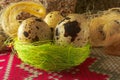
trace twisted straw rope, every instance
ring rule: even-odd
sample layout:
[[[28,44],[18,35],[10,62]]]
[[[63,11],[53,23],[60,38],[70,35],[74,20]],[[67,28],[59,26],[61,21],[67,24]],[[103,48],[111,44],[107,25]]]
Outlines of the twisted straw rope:
[[[15,18],[19,15],[19,13],[24,12],[30,13],[30,14],[35,16],[39,18],[44,18],[46,14],[46,10],[41,3],[37,3],[33,2],[29,1],[31,2],[26,1],[28,2],[25,1],[24,2],[20,2],[12,4],[6,8],[3,12],[1,16],[1,20],[2,26],[5,32],[11,37],[16,37],[18,28],[20,24],[19,22],[20,21]]]

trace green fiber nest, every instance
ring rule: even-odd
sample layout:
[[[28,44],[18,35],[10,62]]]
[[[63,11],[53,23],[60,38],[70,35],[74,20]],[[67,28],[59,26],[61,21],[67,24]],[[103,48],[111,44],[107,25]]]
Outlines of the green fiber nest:
[[[19,58],[26,63],[32,64],[31,65],[44,70],[49,71],[59,71],[71,68],[71,67],[76,66],[83,62],[89,55],[90,51],[90,45],[87,45],[81,48],[76,48],[72,46],[69,46],[71,45],[65,47],[63,46],[59,46],[54,44],[50,42],[43,44],[40,43],[42,42],[33,43],[23,44],[23,43],[19,41],[15,41],[14,46],[15,50],[17,51],[18,55]]]

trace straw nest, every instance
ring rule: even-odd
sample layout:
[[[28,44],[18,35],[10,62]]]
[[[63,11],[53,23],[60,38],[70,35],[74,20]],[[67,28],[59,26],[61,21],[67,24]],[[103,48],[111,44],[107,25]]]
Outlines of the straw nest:
[[[83,47],[79,48],[74,47],[70,45],[68,46],[59,46],[54,44],[50,42],[44,43],[43,45],[43,42],[27,43],[24,44],[24,43],[17,40],[16,40],[14,44],[14,47],[18,54],[18,56],[21,60],[34,66],[41,69],[48,71],[59,71],[71,68],[71,67],[76,66],[80,64],[84,61],[85,61],[88,56],[89,56],[90,50],[90,45],[88,45],[88,44]]]

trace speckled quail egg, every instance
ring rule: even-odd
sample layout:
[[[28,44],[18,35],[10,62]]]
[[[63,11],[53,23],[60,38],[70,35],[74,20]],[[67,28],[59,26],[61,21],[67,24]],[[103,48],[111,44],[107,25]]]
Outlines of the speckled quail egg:
[[[20,26],[18,30],[18,40],[26,42],[30,42],[41,41],[50,40],[51,38],[51,31],[47,24],[41,19],[40,19],[33,17],[31,18],[29,18],[23,21]]]
[[[49,13],[48,13],[44,20],[49,26],[51,28],[55,28],[59,21],[63,19],[63,17],[60,13],[59,11],[53,11]]]
[[[81,47],[87,44],[88,42],[89,35],[89,31],[88,22],[84,15],[80,14],[82,15],[78,14],[71,14],[66,17],[60,22],[59,23],[56,27],[55,30],[54,37],[55,39],[55,43],[59,45],[65,45],[72,44],[72,45],[77,47]]]

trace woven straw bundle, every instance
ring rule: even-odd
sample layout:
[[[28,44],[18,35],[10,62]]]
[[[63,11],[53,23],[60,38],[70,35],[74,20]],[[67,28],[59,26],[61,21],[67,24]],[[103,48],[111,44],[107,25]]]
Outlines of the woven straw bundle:
[[[110,9],[105,11],[101,14],[96,17],[92,18],[90,24],[90,41],[92,45],[96,47],[105,46],[105,40],[110,37],[111,31],[113,31],[113,29],[111,28],[119,29],[117,28],[119,27],[115,28],[116,25],[118,25],[117,22],[117,20],[120,20],[120,13],[116,10],[119,10],[119,8],[112,8],[114,9]]]

